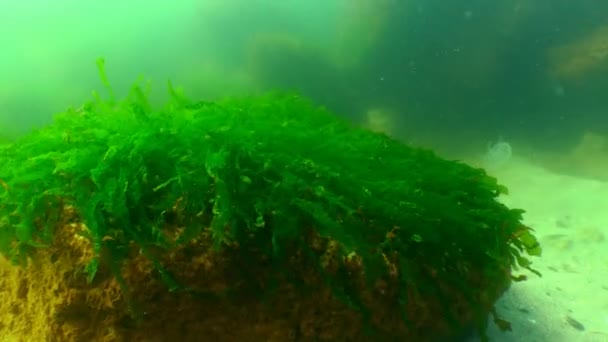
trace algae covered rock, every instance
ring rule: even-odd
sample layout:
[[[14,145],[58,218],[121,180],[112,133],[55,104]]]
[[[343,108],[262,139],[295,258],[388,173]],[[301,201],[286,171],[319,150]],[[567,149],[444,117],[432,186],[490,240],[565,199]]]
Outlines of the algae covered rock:
[[[437,157],[430,151],[409,147],[389,137],[351,125],[299,96],[280,94],[229,99],[213,102],[192,102],[169,86],[172,99],[163,109],[152,110],[141,87],[135,86],[128,97],[119,101],[100,98],[57,116],[53,123],[0,148],[0,252],[17,264],[4,272],[29,289],[24,296],[5,289],[0,309],[17,306],[24,317],[36,317],[47,324],[26,331],[18,320],[0,327],[0,337],[19,328],[41,340],[158,341],[376,341],[405,340],[430,341],[458,335],[473,324],[482,331],[495,302],[511,283],[513,268],[531,266],[525,255],[538,255],[541,251],[529,228],[521,223],[521,210],[507,208],[495,199],[506,190],[482,170]],[[39,303],[35,314],[31,301]]]

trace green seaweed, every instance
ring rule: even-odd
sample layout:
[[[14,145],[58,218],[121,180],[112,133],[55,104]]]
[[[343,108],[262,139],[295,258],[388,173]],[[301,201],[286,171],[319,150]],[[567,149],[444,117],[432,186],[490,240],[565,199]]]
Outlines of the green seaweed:
[[[6,186],[0,187],[0,254],[22,261],[27,253],[50,246],[64,207],[73,207],[86,226],[96,256],[87,267],[90,282],[94,279],[104,252],[124,292],[127,288],[118,267],[129,254],[116,252],[134,242],[153,263],[172,292],[185,289],[166,269],[151,250],[170,250],[186,243],[208,228],[212,233],[215,249],[223,249],[236,243],[255,246],[273,259],[273,266],[285,274],[283,259],[295,248],[303,251],[338,296],[363,312],[367,312],[346,278],[348,273],[340,268],[334,273],[325,270],[318,255],[309,247],[311,232],[337,242],[339,257],[359,256],[369,283],[388,274],[385,256],[395,255],[401,286],[446,300],[440,286],[420,266],[432,267],[443,281],[468,293],[467,287],[454,269],[459,264],[482,270],[498,281],[503,281],[505,259],[511,267],[531,269],[526,255],[541,255],[539,246],[530,229],[521,223],[521,210],[509,209],[495,199],[507,190],[481,169],[473,168],[463,163],[441,159],[431,151],[409,147],[394,139],[356,127],[295,94],[278,94],[226,99],[214,102],[191,101],[169,83],[170,102],[154,111],[147,100],[147,92],[136,83],[128,97],[117,102],[100,58],[97,65],[111,99],[105,100],[95,93],[94,100],[56,116],[53,123],[0,147],[0,179]],[[165,238],[172,216],[185,228],[176,241]],[[399,306],[407,307],[408,295],[399,293]]]

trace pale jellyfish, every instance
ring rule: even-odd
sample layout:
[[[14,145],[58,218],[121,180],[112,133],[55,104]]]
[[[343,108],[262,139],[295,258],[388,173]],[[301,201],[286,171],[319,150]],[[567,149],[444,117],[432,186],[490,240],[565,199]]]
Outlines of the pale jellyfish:
[[[512,148],[510,144],[501,138],[497,142],[491,143],[493,142],[488,143],[487,149],[485,153],[482,158],[482,162],[484,167],[491,169],[493,169],[501,167],[508,163],[512,156]]]

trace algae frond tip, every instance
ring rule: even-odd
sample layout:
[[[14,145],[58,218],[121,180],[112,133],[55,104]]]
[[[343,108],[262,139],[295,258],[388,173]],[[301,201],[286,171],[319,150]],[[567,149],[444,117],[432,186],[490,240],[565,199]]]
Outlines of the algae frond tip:
[[[103,57],[99,57],[98,59],[97,57],[96,63],[98,70],[100,78],[105,88],[108,90],[110,97],[111,100],[114,101],[115,97],[112,89],[108,80],[107,75],[105,69],[105,60]]]

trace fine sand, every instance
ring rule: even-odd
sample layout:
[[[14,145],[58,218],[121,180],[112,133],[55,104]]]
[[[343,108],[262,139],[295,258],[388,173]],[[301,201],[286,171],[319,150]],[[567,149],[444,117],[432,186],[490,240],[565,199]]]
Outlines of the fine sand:
[[[514,284],[497,305],[499,315],[512,323],[512,332],[502,333],[491,321],[489,327],[490,341],[503,342],[586,342],[608,341],[608,182],[591,179],[579,178],[550,171],[529,161],[514,158],[497,170],[491,170],[490,174],[497,177],[500,183],[507,186],[511,193],[500,198],[508,207],[525,209],[524,222],[534,229],[543,249],[541,258],[533,258],[533,268],[541,272],[542,278],[522,270],[514,274],[527,274],[528,280]]]

